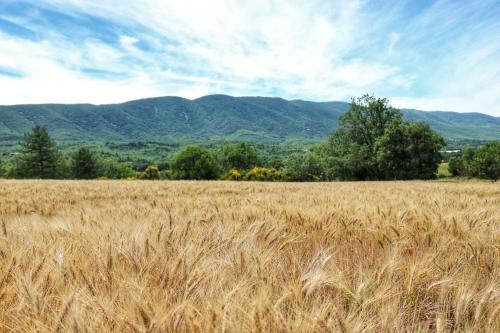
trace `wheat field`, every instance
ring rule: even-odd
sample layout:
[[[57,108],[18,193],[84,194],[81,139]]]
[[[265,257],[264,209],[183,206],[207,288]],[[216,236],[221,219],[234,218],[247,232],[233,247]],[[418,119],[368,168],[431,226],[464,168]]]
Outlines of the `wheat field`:
[[[11,181],[0,181],[0,332],[406,332],[500,332],[500,183],[467,181],[457,182],[418,182],[292,183],[125,181]]]

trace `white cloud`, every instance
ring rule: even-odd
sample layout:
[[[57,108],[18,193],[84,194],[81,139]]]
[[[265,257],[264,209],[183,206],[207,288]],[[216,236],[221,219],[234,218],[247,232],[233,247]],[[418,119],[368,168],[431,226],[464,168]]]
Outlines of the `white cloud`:
[[[4,93],[1,98],[3,104],[60,102],[64,103],[85,102],[104,103],[161,94],[162,90],[156,89],[157,83],[148,75],[137,72],[131,72],[130,77],[124,80],[106,80],[86,75],[78,70],[74,70],[72,66],[80,66],[91,65],[96,68],[115,70],[121,68],[120,64],[115,63],[120,54],[105,45],[93,43],[84,43],[81,48],[75,49],[68,46],[56,45],[47,42],[37,43],[10,37],[0,33],[0,54],[4,55],[0,59],[0,66],[19,69],[24,76],[21,78],[0,76],[0,88]]]
[[[178,0],[38,0],[35,4],[79,18],[83,14],[99,17],[109,23],[118,34],[116,43],[105,43],[94,36],[76,41],[56,29],[44,31],[47,27],[38,26],[27,18],[18,18],[29,27],[40,31],[41,41],[29,41],[4,34],[0,36],[0,65],[11,67],[25,74],[23,78],[0,76],[0,90],[9,92],[0,97],[0,103],[51,102],[82,102],[107,103],[158,95],[178,95],[191,98],[211,93],[227,93],[237,95],[278,95],[282,97],[321,100],[346,100],[366,92],[392,97],[400,104],[415,103],[412,107],[488,112],[484,108],[477,110],[478,103],[500,114],[497,92],[500,80],[497,60],[493,60],[499,49],[496,45],[486,48],[488,38],[478,44],[474,53],[464,44],[464,51],[448,55],[447,64],[431,64],[432,70],[423,71],[420,66],[434,50],[427,46],[423,29],[436,22],[451,27],[468,7],[455,5],[449,11],[456,17],[435,21],[451,6],[438,5],[411,20],[398,25],[394,23],[396,10],[389,15],[374,14],[367,8],[368,0],[319,1],[214,0],[210,1]],[[432,35],[441,38],[445,30],[436,28]],[[474,68],[461,67],[460,62],[472,62]],[[488,67],[487,74],[478,69],[480,63]],[[141,43],[149,44],[149,49],[142,48]],[[485,83],[494,87],[483,88]]]
[[[345,84],[352,87],[365,86],[380,78],[391,76],[398,71],[392,70],[388,73],[383,73],[387,65],[343,60],[343,52],[349,51],[357,34],[356,24],[359,17],[360,1],[342,1],[335,4],[323,4],[319,2],[259,1],[174,1],[115,1],[47,0],[42,2],[72,15],[78,15],[82,12],[100,16],[117,24],[141,26],[162,38],[173,39],[179,44],[174,48],[161,46],[152,54],[147,54],[136,47],[137,36],[120,35],[119,49],[92,41],[85,42],[77,48],[59,47],[49,42],[44,45],[45,55],[24,53],[31,58],[55,58],[50,52],[61,54],[58,58],[73,65],[79,62],[87,67],[113,71],[125,71],[135,67],[142,67],[144,76],[150,76],[153,84],[150,95],[161,86],[169,86],[168,82],[157,82],[157,73],[166,63],[163,59],[178,61],[171,56],[184,57],[185,61],[174,65],[192,74],[191,84],[200,84],[204,89],[186,89],[191,91],[211,91],[205,87],[211,84],[221,89],[248,86],[255,81],[266,82],[260,89],[249,89],[264,95],[270,94],[275,85],[288,96],[296,95],[295,91],[288,91],[287,86],[297,87],[303,96],[311,95],[320,98],[345,98],[350,96],[339,95],[337,90],[331,89],[337,84]],[[34,66],[19,66],[32,76],[36,76],[45,71]],[[195,78],[208,76],[224,77],[223,82],[208,79],[195,82]],[[113,101],[130,97],[126,93],[115,96],[110,93],[108,99]],[[91,99],[92,93],[79,90],[80,100]],[[132,57],[137,63],[119,64],[124,57]],[[45,98],[60,101],[61,97],[47,94]],[[94,80],[99,87],[106,85],[106,81]],[[116,82],[112,81],[110,85],[116,92]],[[170,93],[181,94],[185,89],[181,89]],[[58,71],[68,70],[61,65]],[[186,77],[183,72],[176,75]],[[22,99],[13,97],[14,102]],[[135,74],[130,72],[131,80]],[[92,102],[104,102],[100,99]]]
[[[394,48],[399,40],[400,39],[400,35],[397,33],[392,32],[392,33],[389,34],[389,38],[388,53],[390,55],[392,55]]]

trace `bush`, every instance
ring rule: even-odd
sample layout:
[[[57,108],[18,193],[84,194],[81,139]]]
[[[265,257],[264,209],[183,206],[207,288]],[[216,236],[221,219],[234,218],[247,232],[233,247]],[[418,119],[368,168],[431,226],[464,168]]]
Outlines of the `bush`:
[[[16,166],[11,164],[6,164],[8,165],[4,165],[3,170],[3,177],[7,179],[11,179],[16,178],[17,174]]]
[[[248,171],[244,177],[244,180],[253,181],[276,181],[285,180],[285,178],[283,174],[275,169],[271,168],[267,168],[255,167]]]
[[[145,170],[144,172],[140,173],[138,178],[142,180],[159,180],[160,178],[160,173],[158,167],[154,166],[148,166]]]
[[[452,155],[449,160],[449,170],[453,176],[468,177],[474,177],[473,172],[471,169],[472,164],[475,152],[475,149],[470,147],[466,147],[462,153]]]
[[[450,157],[448,163],[448,168],[451,175],[456,176],[464,176],[464,163],[462,157],[462,155],[458,154]]]
[[[160,179],[165,180],[169,180],[173,179],[171,170],[164,170],[160,172]]]
[[[219,170],[214,157],[209,150],[196,146],[187,147],[176,155],[172,163],[172,174],[175,179],[192,179],[196,180],[209,179],[217,179],[219,174]]]
[[[437,177],[440,178],[447,178],[452,176],[452,174],[449,170],[449,163],[440,163],[438,167],[437,173]]]
[[[101,175],[109,179],[126,179],[130,177],[136,177],[138,173],[127,165],[115,162],[107,161],[102,167],[101,171]]]
[[[232,169],[230,170],[222,176],[223,181],[224,180],[227,180],[238,181],[242,179],[242,176],[240,172],[236,169]]]

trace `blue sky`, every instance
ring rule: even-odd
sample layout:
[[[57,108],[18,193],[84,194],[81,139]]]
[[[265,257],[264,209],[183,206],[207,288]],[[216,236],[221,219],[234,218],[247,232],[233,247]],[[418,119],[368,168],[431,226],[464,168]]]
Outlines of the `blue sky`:
[[[44,0],[28,1],[0,0],[0,104],[59,102],[111,103],[154,96],[175,95],[192,98],[214,93],[237,95],[256,95],[320,101],[343,100],[366,93],[389,98],[394,106],[430,110],[449,110],[465,112],[480,112],[500,116],[500,0],[406,1],[317,1],[171,0]]]

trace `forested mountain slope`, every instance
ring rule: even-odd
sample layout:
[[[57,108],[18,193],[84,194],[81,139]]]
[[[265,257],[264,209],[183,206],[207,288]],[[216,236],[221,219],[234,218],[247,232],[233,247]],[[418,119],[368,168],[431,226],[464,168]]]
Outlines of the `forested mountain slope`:
[[[69,105],[51,104],[0,106],[0,141],[18,141],[25,132],[35,125],[46,126],[56,140],[100,141],[117,140],[176,140],[193,141],[218,139],[241,140],[260,142],[274,142],[286,139],[323,139],[338,126],[338,117],[350,107],[347,102],[313,102],[262,97],[234,97],[223,95],[210,95],[198,99],[190,100],[178,97],[165,97],[151,98],[109,105],[73,104]],[[414,110],[403,110],[405,118],[417,121],[426,121],[447,139],[472,139],[487,140],[500,139],[500,118],[479,113],[429,112]]]

